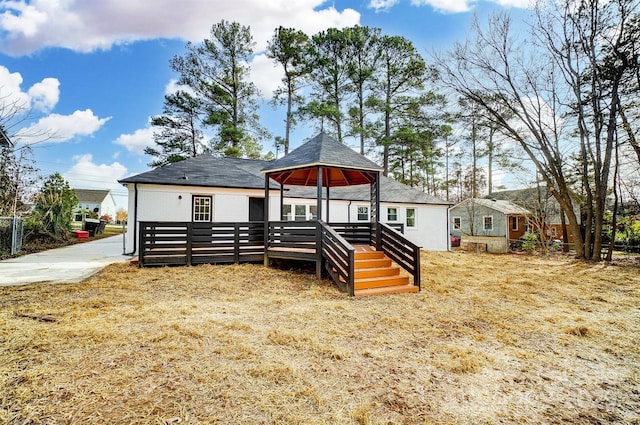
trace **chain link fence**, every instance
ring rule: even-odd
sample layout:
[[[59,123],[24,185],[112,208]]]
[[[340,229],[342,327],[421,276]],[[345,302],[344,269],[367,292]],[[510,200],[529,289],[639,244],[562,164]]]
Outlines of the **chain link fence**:
[[[23,233],[23,219],[19,217],[0,217],[0,250],[10,253],[10,255],[14,255],[21,251],[22,247]]]

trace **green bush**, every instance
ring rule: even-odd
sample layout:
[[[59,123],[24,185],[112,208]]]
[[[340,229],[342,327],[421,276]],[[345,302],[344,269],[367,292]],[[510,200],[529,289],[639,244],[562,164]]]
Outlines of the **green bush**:
[[[535,252],[538,240],[538,236],[534,233],[528,232],[521,237],[522,243],[522,247],[525,252],[531,253]]]

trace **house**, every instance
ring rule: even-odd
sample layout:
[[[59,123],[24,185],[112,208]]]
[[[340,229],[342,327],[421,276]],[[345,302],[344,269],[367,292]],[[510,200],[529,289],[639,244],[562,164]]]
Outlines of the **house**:
[[[199,156],[120,180],[129,190],[129,224],[126,236],[126,248],[129,254],[146,255],[149,246],[172,233],[181,235],[195,228],[203,230],[197,242],[207,239],[207,245],[200,245],[201,251],[184,254],[183,245],[192,246],[192,242],[178,241],[169,247],[180,257],[175,264],[193,264],[199,262],[222,262],[218,253],[234,244],[237,250],[225,252],[225,259],[237,262],[239,257],[255,259],[264,252],[265,266],[272,259],[287,259],[316,262],[316,275],[321,276],[322,264],[340,277],[333,277],[335,283],[347,283],[350,294],[354,294],[353,244],[382,250],[404,268],[409,270],[419,288],[419,248],[444,251],[449,249],[448,224],[448,203],[382,176],[380,167],[348,147],[321,133],[280,159],[269,161],[217,157],[209,155]],[[219,236],[230,228],[244,228],[243,235]],[[221,240],[227,245],[216,251],[211,246]],[[391,227],[401,227],[405,235],[394,235]],[[331,266],[339,257],[352,262]],[[325,252],[325,237],[332,247],[333,252]],[[209,250],[206,259],[197,256],[205,250]],[[163,236],[158,233],[163,226],[169,230]]]
[[[98,218],[105,215],[108,215],[115,219],[116,209],[116,204],[113,196],[110,190],[78,189],[74,189],[75,192],[78,199],[78,204],[73,213],[73,221],[81,221],[84,219],[87,212],[95,213]]]
[[[265,182],[261,170],[270,165],[268,161],[220,157],[202,155],[126,178],[118,181],[128,188],[129,196],[128,215],[130,223],[145,221],[202,221],[219,222],[260,221],[264,219]],[[426,250],[443,251],[449,250],[447,202],[382,176],[380,182],[380,222],[403,225],[405,237]],[[316,194],[315,189],[305,186],[289,186],[285,189],[280,210],[280,185],[271,181],[269,188],[269,220],[280,220],[304,221],[317,219]],[[324,209],[321,218],[328,222],[346,222],[350,223],[369,222],[371,213],[369,188],[363,185],[331,188],[329,206]],[[128,225],[126,239],[127,252],[135,253],[137,248],[136,237],[136,226]],[[326,187],[322,195],[326,198]]]
[[[564,240],[562,225],[562,219],[564,214],[559,204],[551,192],[546,186],[536,188],[528,188],[524,189],[495,192],[490,195],[494,199],[511,201],[531,211],[530,224],[532,231],[537,231],[546,236],[550,240],[558,239],[566,243],[574,242],[570,227],[566,225],[567,235],[567,240]],[[581,219],[579,205],[575,209],[576,218]]]
[[[528,219],[531,215],[530,211],[510,201],[492,199],[470,198],[450,208],[451,228],[460,230],[462,234],[462,241],[461,246],[486,246],[487,252],[504,253],[508,251],[510,242],[518,239],[527,231]]]

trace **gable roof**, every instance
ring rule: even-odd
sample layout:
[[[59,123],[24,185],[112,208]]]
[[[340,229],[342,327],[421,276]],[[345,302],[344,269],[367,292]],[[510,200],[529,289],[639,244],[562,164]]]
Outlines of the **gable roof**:
[[[215,157],[211,155],[202,155],[195,157],[189,158],[179,162],[169,164],[144,173],[118,180],[119,183],[140,183],[170,185],[181,185],[205,187],[244,188],[249,189],[264,189],[265,183],[264,178],[259,171],[267,165],[267,161],[220,157]],[[270,189],[279,189],[279,185],[270,181]]]
[[[520,206],[513,202],[506,200],[487,199],[479,198],[470,198],[455,205],[452,209],[459,207],[464,206],[471,203],[495,210],[502,213],[506,215],[531,215],[530,211]]]
[[[136,183],[166,185],[234,188],[251,189],[264,189],[264,177],[261,172],[266,167],[270,165],[269,161],[232,158],[222,158],[209,155],[203,155],[160,167],[150,171],[119,180],[119,183]],[[381,191],[381,201],[387,202],[444,205],[450,205],[450,203],[425,193],[418,189],[410,187],[386,177],[381,177],[380,183]],[[362,201],[369,201],[370,191],[368,186],[357,185],[331,188],[330,193],[331,199]],[[294,186],[286,185],[286,197],[298,198],[315,199],[317,195],[316,187]],[[270,180],[270,189],[279,189],[280,185]]]
[[[542,186],[539,188],[530,188],[502,191],[492,193],[491,197],[497,199],[510,200],[523,207],[527,208],[536,215],[541,214],[545,215],[545,221],[550,224],[558,224],[562,222],[562,216],[563,212],[561,207],[547,186]],[[574,212],[578,220],[581,221],[580,208],[579,202],[574,203]]]
[[[92,203],[99,204],[103,202],[106,197],[110,194],[110,190],[104,190],[82,189],[74,189],[79,202]]]

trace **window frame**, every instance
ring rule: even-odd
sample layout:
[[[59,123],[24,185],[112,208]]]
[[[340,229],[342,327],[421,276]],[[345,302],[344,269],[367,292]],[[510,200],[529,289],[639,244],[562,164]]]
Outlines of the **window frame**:
[[[510,226],[511,231],[518,231],[519,229],[519,223],[518,216],[510,216],[511,225]],[[515,227],[514,225],[515,223]]]
[[[398,208],[396,207],[387,207],[387,212],[386,216],[387,218],[387,222],[398,222]],[[392,219],[390,214],[393,209],[395,216],[396,217]]]
[[[405,222],[405,226],[408,228],[414,228],[416,227],[417,217],[417,209],[413,207],[407,207],[406,209]],[[409,211],[413,212],[412,216],[410,217]],[[410,219],[412,219],[412,224],[409,223]]]
[[[370,207],[367,205],[357,205],[356,208],[356,220],[362,222],[366,222],[370,220]],[[366,213],[361,213],[360,210],[361,208],[366,209]],[[365,216],[365,218],[361,218],[361,214]]]
[[[460,229],[461,227],[461,217],[459,216],[453,216],[452,219],[453,228],[456,229]]]
[[[192,222],[213,222],[213,196],[209,195],[192,195],[192,201],[191,216]],[[198,199],[207,200],[209,204],[208,207],[208,211],[204,212],[196,211],[196,200],[200,200]],[[208,215],[208,219],[196,219],[196,213],[199,216],[206,214]]]
[[[488,215],[490,216],[483,216],[483,231],[493,231],[494,227],[493,225],[494,223],[493,215]],[[487,219],[491,219],[490,220],[491,225],[489,229],[487,226]]]

